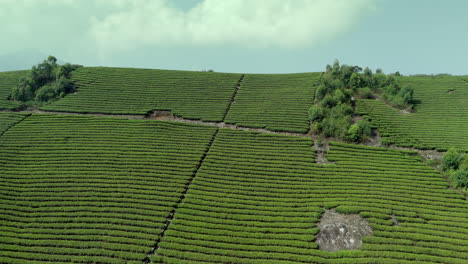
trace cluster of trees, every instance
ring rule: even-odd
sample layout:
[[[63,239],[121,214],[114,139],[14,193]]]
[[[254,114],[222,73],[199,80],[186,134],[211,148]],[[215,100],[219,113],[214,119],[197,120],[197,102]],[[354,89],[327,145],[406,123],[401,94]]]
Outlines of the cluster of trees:
[[[28,76],[21,78],[17,86],[13,88],[11,95],[12,100],[26,102],[30,101],[43,102],[62,97],[69,93],[74,92],[75,89],[70,80],[71,72],[83,66],[80,65],[75,65],[69,64],[59,65],[56,58],[53,56],[49,56],[48,58],[38,65],[33,66]]]
[[[462,188],[466,190],[468,189],[468,155],[464,154],[465,153],[460,152],[454,148],[451,148],[443,155],[442,160],[441,168],[449,177],[451,181],[453,186],[456,187]]]
[[[379,69],[374,73],[367,66],[364,70],[358,66],[340,65],[339,61],[335,61],[333,65],[327,65],[326,70],[321,79],[321,84],[317,87],[316,92],[314,105],[309,109],[309,117],[312,123],[312,130],[316,133],[321,134],[327,137],[335,137],[357,142],[365,140],[371,134],[371,130],[367,117],[353,125],[354,104],[353,98],[361,98],[368,99],[380,97],[392,105],[399,108],[412,108],[411,103],[413,99],[413,90],[408,87],[400,87],[396,82],[393,76],[387,76]]]

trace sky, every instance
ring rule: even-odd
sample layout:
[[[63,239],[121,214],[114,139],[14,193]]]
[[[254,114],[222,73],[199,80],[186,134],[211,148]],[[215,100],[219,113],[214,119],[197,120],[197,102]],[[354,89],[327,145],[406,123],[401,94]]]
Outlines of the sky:
[[[386,73],[398,71],[403,74],[436,73],[448,73],[458,75],[468,75],[468,1],[462,0],[238,0],[0,0],[0,68],[30,68],[40,56],[54,55],[62,61],[90,66],[100,66],[190,70],[213,70],[219,72],[260,73],[281,73],[322,71],[337,58],[342,63],[383,69]],[[28,62],[24,57],[31,58]]]

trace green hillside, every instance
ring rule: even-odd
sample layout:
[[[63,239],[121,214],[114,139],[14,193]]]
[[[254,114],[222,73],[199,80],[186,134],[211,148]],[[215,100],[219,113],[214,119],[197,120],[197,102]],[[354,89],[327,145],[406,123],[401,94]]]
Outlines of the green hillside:
[[[446,180],[437,172],[423,163],[416,153],[333,142],[327,157],[336,165],[321,165],[314,162],[315,155],[310,138],[272,135],[223,129],[216,133],[216,128],[156,121],[138,121],[110,118],[34,114],[9,130],[0,139],[1,177],[0,200],[2,204],[0,234],[0,263],[97,263],[140,263],[159,239],[167,222],[168,228],[152,257],[153,262],[174,263],[467,263],[468,253],[464,249],[468,244],[468,202],[460,195],[448,189]],[[313,241],[318,230],[316,226],[324,208],[336,208],[339,212],[358,213],[367,219],[374,231],[373,236],[365,237],[362,250],[332,252],[319,251]]]
[[[169,263],[409,263],[467,263],[468,253],[465,249],[468,244],[468,225],[468,202],[461,196],[446,188],[447,183],[436,171],[420,162],[419,158],[412,153],[380,148],[334,143],[328,157],[337,164],[325,166],[314,163],[314,152],[310,145],[310,139],[225,130],[221,130],[215,140],[202,167],[197,174],[183,202],[176,212],[175,217],[152,259],[156,262]],[[338,211],[359,213],[368,219],[374,231],[374,236],[365,237],[363,249],[355,251],[326,252],[319,250],[313,241],[318,230],[316,224],[324,208],[336,207]],[[396,218],[399,224],[394,224],[392,217]]]
[[[247,74],[244,79],[225,121],[229,123],[234,123],[242,126],[251,127],[264,128],[277,131],[285,131],[306,133],[309,129],[308,110],[313,102],[315,87],[320,77],[321,73],[305,73],[301,74]]]
[[[0,205],[0,263],[141,263],[161,233],[167,217],[176,204],[188,181],[193,175],[204,152],[214,133],[215,128],[171,123],[134,121],[108,118],[74,117],[51,115],[33,115],[5,133],[0,139]]]
[[[43,110],[68,112],[91,113],[132,114],[145,114],[152,110],[171,110],[175,115],[191,119],[201,119],[205,121],[222,121],[241,75],[237,74],[160,70],[120,68],[92,68],[84,67],[75,71],[72,80],[76,83],[77,93],[69,95],[62,99],[41,108]]]
[[[357,100],[357,106],[358,112],[369,115],[383,138],[383,142],[399,145],[399,146],[445,150],[452,146],[460,148],[468,152],[468,76],[441,76],[437,77],[401,77],[397,80],[404,85],[409,85],[414,88],[415,108],[415,113],[403,113],[387,105],[379,100]]]
[[[60,113],[48,114],[29,109],[19,112],[7,111],[20,105],[7,99],[12,87],[23,72],[0,73],[0,264],[63,264],[67,263],[142,264],[156,263],[179,264],[226,263],[236,264],[363,263],[397,264],[402,263],[468,263],[468,202],[465,191],[452,188],[446,176],[428,165],[438,162],[425,160],[415,151],[330,141],[310,132],[308,110],[314,102],[314,94],[322,73],[276,74],[239,74],[121,68],[83,67],[73,72],[72,80],[78,91],[46,104],[41,109]],[[435,77],[397,77],[397,81],[414,89],[415,113],[406,113],[375,99],[356,99],[356,112],[369,117],[381,136],[383,145],[395,144],[399,146],[444,150],[452,146],[468,151],[468,76],[439,76]],[[330,211],[362,218],[373,234],[362,237],[360,248],[330,252],[319,246],[320,221]],[[179,122],[161,121],[143,115],[155,110],[171,111]],[[349,114],[350,123],[361,118]],[[354,103],[348,95],[350,113]]]
[[[27,72],[28,71],[13,71],[11,72],[0,72],[0,110],[8,109],[12,109],[18,107],[19,103],[13,101],[7,100],[12,90],[12,88],[16,86],[20,78],[20,77],[24,76]]]
[[[240,74],[137,69],[109,68],[93,68],[85,67],[75,71],[72,78],[76,85],[78,92],[67,96],[63,99],[42,107],[41,110],[68,112],[122,114],[145,114],[152,110],[171,110],[175,116],[191,119],[200,119],[204,121],[224,121],[242,126],[264,128],[274,130],[296,132],[307,132],[309,124],[307,112],[312,103],[314,92],[314,87],[320,77],[320,73],[288,74],[265,75],[261,74],[249,74],[242,78]],[[239,81],[241,85],[236,93],[236,86]]]
[[[1,135],[12,126],[19,122],[28,115],[23,113],[9,112],[0,112],[0,135]]]

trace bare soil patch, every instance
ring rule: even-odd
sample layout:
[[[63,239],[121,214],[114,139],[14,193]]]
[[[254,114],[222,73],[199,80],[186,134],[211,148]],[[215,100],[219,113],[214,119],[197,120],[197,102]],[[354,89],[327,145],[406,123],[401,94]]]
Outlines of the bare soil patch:
[[[381,137],[377,129],[372,129],[371,135],[364,144],[364,145],[377,147],[381,147],[382,145],[381,141]]]
[[[362,243],[361,237],[372,235],[372,230],[367,220],[356,214],[341,214],[336,212],[334,208],[330,210],[326,210],[318,224],[320,230],[315,241],[318,245],[320,250],[335,252],[335,251],[357,249],[361,247]]]

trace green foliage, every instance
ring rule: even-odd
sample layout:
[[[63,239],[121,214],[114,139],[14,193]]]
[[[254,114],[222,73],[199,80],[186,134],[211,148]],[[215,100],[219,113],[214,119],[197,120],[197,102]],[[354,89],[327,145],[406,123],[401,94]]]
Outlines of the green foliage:
[[[365,68],[364,73],[360,73],[363,68],[356,66],[341,65],[336,60],[333,65],[327,65],[326,70],[321,79],[321,83],[316,90],[314,106],[309,109],[309,116],[311,123],[311,128],[313,132],[327,136],[347,139],[356,142],[364,140],[370,135],[370,126],[368,123],[364,124],[352,124],[352,119],[344,116],[347,115],[351,116],[354,114],[352,97],[366,99],[382,96],[386,102],[396,107],[403,108],[412,108],[411,104],[413,100],[413,90],[408,87],[401,88],[396,82],[393,76],[387,76],[379,68],[374,75],[371,69]],[[350,109],[350,111],[343,111],[344,108]]]
[[[0,263],[97,263],[120,264],[124,263],[141,264],[150,249],[159,238],[167,218],[179,199],[215,132],[217,128],[165,122],[130,120],[115,118],[33,114],[3,134],[0,141],[1,173],[1,195]],[[25,114],[20,113],[0,113],[0,130],[10,114],[13,122]]]
[[[79,92],[70,94],[61,99],[42,106],[40,110],[51,111],[86,113],[134,114],[143,115],[154,110],[160,110],[171,111],[173,115],[191,119],[200,119],[204,121],[222,121],[226,111],[236,90],[236,86],[242,74],[237,74],[210,72],[142,69],[99,67],[83,67],[73,72],[71,80]],[[303,112],[305,121],[307,121],[307,114]]]
[[[464,155],[457,150],[458,149],[451,147],[443,156],[441,162],[441,169],[445,171],[456,170],[458,169],[463,159]]]
[[[27,114],[12,112],[0,112],[0,135],[1,135],[7,130],[14,125],[19,122],[27,116]]]
[[[403,112],[395,110],[382,100],[370,100],[360,99],[356,100],[356,114],[369,115],[372,120],[372,125],[377,128],[382,139],[395,145],[428,149],[435,149],[439,151],[447,151],[449,146],[454,146],[459,149],[466,152],[468,151],[468,141],[466,136],[468,129],[468,81],[468,77],[462,76],[418,77],[403,77],[394,77],[401,87],[410,87],[414,89],[414,94],[413,101],[418,103],[414,106],[416,111],[407,111]],[[448,93],[449,89],[455,89],[456,93]]]
[[[307,133],[309,126],[308,113],[316,87],[319,81],[321,73],[299,73],[297,74],[246,74],[237,93],[229,111],[224,121],[228,123],[234,123],[240,126],[249,127],[265,128],[269,130]]]
[[[464,188],[465,190],[468,189],[468,155],[460,152],[452,147],[443,155],[441,162],[442,166],[441,167],[448,175],[454,187]]]
[[[369,122],[366,120],[360,120],[355,124],[351,125],[347,133],[347,137],[350,141],[357,142],[361,142],[368,138],[371,134],[372,131]]]
[[[69,64],[61,65],[57,64],[57,60],[54,56],[49,56],[48,59],[37,65],[33,66],[28,76],[22,77],[19,81],[16,87],[14,87],[11,93],[11,99],[24,102],[31,101],[45,102],[62,97],[69,93],[74,92],[74,87],[69,79],[71,76],[71,72],[81,67],[80,65],[73,65]]]

